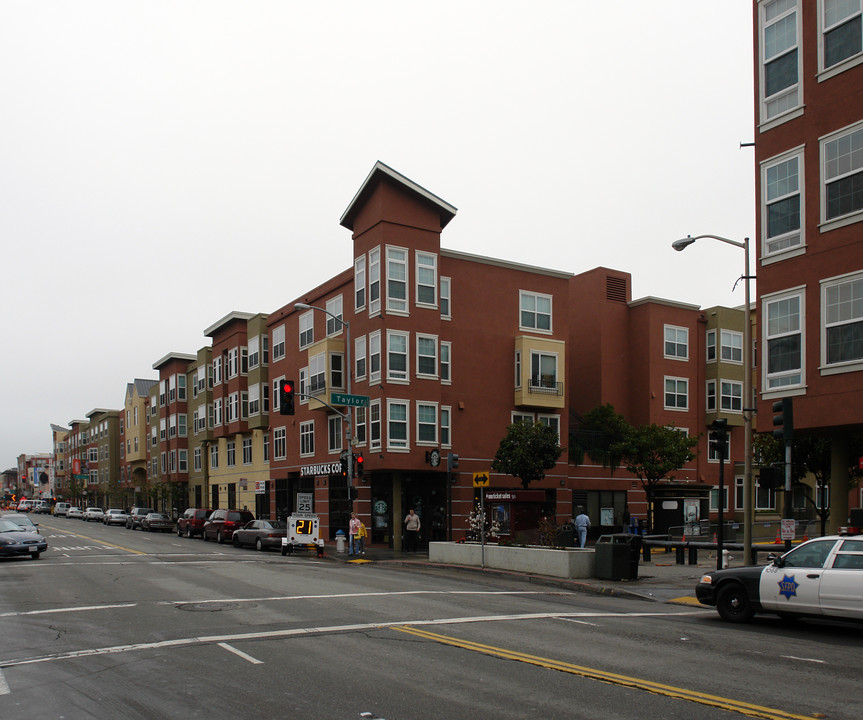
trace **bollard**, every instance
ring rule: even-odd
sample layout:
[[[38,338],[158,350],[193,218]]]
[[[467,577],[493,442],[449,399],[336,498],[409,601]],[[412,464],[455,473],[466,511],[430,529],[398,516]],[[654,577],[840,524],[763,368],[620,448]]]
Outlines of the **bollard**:
[[[690,546],[689,549],[689,565],[697,565],[698,560],[697,559],[697,553],[698,551],[696,547]]]
[[[676,554],[676,564],[681,565],[685,565],[685,551],[684,547],[680,546],[675,548]]]

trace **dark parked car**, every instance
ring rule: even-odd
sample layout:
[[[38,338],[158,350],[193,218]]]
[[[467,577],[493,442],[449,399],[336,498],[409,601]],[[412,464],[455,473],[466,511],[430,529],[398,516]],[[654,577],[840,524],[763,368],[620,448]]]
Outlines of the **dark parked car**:
[[[247,546],[254,546],[256,550],[277,549],[281,548],[281,539],[287,536],[287,525],[284,521],[252,520],[241,528],[234,531],[232,542],[236,547]]]
[[[133,530],[140,527],[142,519],[149,513],[156,511],[153,508],[136,506],[131,509],[125,527]]]
[[[174,524],[170,517],[164,513],[152,512],[146,515],[141,521],[140,526],[142,530],[153,532],[157,531],[164,532],[173,532]]]
[[[247,523],[255,519],[253,514],[247,510],[219,509],[213,511],[202,527],[204,541],[214,539],[220,543],[231,541],[234,531],[242,527]]]
[[[189,538],[203,534],[203,526],[206,520],[212,511],[210,508],[188,508],[178,520],[177,525],[177,535]]]
[[[11,520],[0,519],[0,556],[13,556],[24,555],[34,559],[39,559],[41,553],[47,549],[47,543],[44,537],[33,531],[24,530],[15,522]]]

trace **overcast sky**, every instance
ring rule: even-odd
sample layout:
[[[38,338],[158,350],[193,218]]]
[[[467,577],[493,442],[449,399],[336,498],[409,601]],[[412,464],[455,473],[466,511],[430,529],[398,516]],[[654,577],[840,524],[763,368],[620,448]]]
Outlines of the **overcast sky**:
[[[158,377],[151,365],[170,351],[193,353],[209,342],[202,331],[231,311],[271,312],[351,265],[351,237],[337,222],[377,159],[454,205],[459,212],[442,234],[443,247],[576,273],[602,265],[632,273],[633,297],[657,296],[705,306],[743,304],[741,250],[706,239],[678,254],[669,245],[681,236],[712,233],[738,240],[754,232],[754,152],[739,143],[753,141],[752,6],[749,0],[564,1],[350,2],[127,0],[90,1],[4,0],[0,4],[0,230],[3,302],[0,355],[0,468],[13,467],[20,453],[51,452],[51,423],[63,426],[97,408],[121,408],[131,379]]]

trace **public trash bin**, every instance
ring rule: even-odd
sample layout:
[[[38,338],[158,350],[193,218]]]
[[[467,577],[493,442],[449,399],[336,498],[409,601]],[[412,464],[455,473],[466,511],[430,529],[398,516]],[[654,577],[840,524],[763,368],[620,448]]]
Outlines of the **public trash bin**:
[[[340,529],[336,534],[336,551],[341,554],[345,553],[346,535],[344,531]]]
[[[575,544],[575,533],[574,528],[571,524],[567,524],[560,527],[557,534],[556,543],[559,547],[573,547]]]
[[[639,553],[641,544],[641,536],[628,534],[612,534],[599,536],[595,548],[595,574],[598,579],[613,580],[633,580],[638,578]]]

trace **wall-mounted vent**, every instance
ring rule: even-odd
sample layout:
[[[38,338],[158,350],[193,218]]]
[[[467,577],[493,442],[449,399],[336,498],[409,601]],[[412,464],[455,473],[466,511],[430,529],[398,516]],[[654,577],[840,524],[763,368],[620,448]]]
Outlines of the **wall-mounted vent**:
[[[618,277],[606,276],[606,299],[610,301],[623,302],[627,302],[626,279]]]

